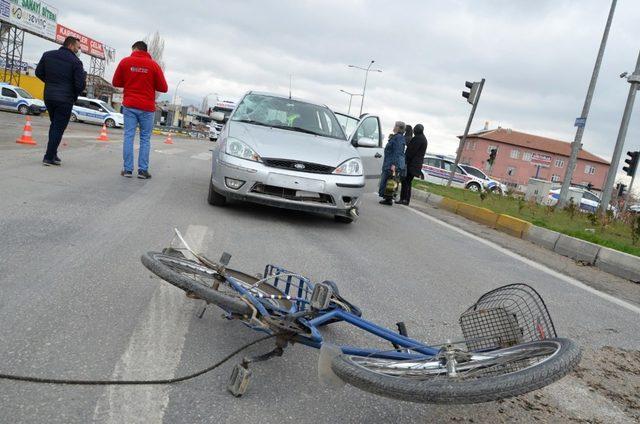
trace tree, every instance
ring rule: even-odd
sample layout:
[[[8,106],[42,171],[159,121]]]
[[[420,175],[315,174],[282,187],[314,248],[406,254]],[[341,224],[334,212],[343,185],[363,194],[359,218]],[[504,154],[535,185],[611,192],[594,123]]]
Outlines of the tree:
[[[158,31],[145,37],[144,41],[148,46],[148,52],[151,56],[160,66],[164,71],[165,67],[165,64],[163,60],[164,48],[165,44],[164,40],[160,35]]]

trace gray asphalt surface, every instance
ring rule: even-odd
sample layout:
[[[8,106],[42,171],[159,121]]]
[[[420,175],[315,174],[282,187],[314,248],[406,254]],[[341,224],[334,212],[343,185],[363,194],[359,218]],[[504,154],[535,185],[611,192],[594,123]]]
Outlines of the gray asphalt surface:
[[[70,125],[61,155],[62,168],[42,167],[47,118],[34,118],[34,134],[39,146],[29,147],[14,144],[24,122],[21,116],[0,112],[0,371],[46,377],[75,378],[171,377],[205,368],[227,353],[259,336],[239,323],[224,320],[210,307],[201,320],[197,316],[201,301],[187,300],[182,292],[151,276],[138,260],[145,251],[162,249],[170,242],[174,226],[190,236],[206,255],[217,258],[223,250],[232,254],[232,266],[253,273],[261,272],[267,263],[279,264],[317,280],[336,280],[343,295],[362,308],[365,316],[394,329],[396,321],[405,321],[411,336],[433,342],[459,338],[458,316],[483,293],[504,284],[523,282],[533,285],[545,298],[560,334],[571,337],[590,350],[606,345],[628,349],[640,349],[637,314],[422,216],[406,207],[381,207],[372,193],[366,196],[361,219],[353,225],[338,224],[328,217],[239,203],[216,209],[206,203],[210,161],[207,157],[210,141],[175,139],[172,146],[164,145],[162,136],[153,138],[149,181],[121,178],[121,130],[110,131],[111,143],[95,142],[100,127],[81,124]],[[339,389],[320,386],[316,376],[317,351],[297,345],[287,349],[284,356],[253,367],[254,378],[246,396],[237,400],[225,390],[227,378],[239,358],[196,380],[169,387],[141,388],[68,387],[0,381],[0,422],[43,422],[62,423],[111,422],[385,422],[500,421],[506,419],[499,403],[455,407],[412,404],[374,396],[349,386]],[[341,324],[326,330],[328,340],[368,344],[377,343]],[[529,422],[537,412],[510,405],[512,416]],[[568,418],[574,413],[557,398],[562,391],[543,389]],[[607,403],[593,406],[595,419],[612,413]],[[266,342],[248,353],[264,353],[273,346]]]

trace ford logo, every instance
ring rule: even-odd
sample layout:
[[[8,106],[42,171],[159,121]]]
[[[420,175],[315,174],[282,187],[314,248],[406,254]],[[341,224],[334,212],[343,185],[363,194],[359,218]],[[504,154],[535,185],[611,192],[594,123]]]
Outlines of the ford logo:
[[[305,165],[301,163],[296,163],[295,165],[294,163],[294,168],[300,170],[305,169]]]

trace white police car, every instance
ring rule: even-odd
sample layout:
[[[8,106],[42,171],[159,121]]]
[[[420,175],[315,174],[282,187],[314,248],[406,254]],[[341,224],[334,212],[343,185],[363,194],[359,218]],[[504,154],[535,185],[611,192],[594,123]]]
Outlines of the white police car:
[[[497,181],[490,178],[480,170],[474,167],[466,165],[458,165],[452,182],[452,186],[468,189],[477,192],[483,190],[498,192],[502,194],[506,194],[507,189],[505,185]],[[451,171],[456,161],[447,157],[438,155],[426,155],[423,162],[422,171],[425,181],[441,185],[446,185]]]
[[[20,87],[19,87],[5,83],[0,83],[0,109],[14,111],[18,112],[24,115],[29,114],[38,115],[46,111],[46,107],[43,101],[35,98],[27,91]]]
[[[83,122],[103,125],[103,124],[110,128],[119,127],[123,127],[124,123],[123,115],[115,111],[110,105],[103,101],[98,99],[93,99],[79,96],[72,109],[71,122]]]
[[[599,208],[602,200],[595,194],[583,188],[572,186],[570,190],[578,194],[582,194],[579,209],[584,212],[595,213]],[[561,189],[559,188],[555,188],[550,191],[543,204],[550,206],[554,206],[558,203]],[[607,208],[617,214],[617,208],[610,205]]]

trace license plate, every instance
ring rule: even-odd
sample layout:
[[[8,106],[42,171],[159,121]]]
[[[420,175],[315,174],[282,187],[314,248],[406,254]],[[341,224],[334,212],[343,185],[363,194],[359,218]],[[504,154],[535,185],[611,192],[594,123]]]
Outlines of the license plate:
[[[324,192],[325,183],[324,181],[281,174],[275,173],[269,173],[267,180],[267,184],[273,186],[288,188],[300,191],[315,192]]]

